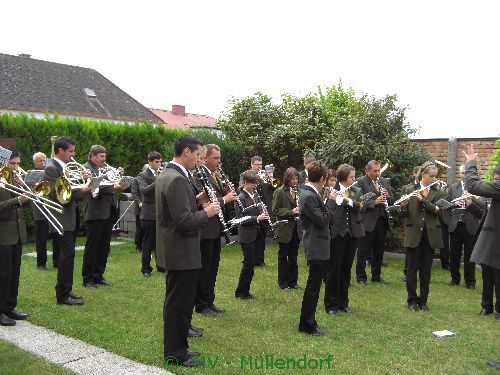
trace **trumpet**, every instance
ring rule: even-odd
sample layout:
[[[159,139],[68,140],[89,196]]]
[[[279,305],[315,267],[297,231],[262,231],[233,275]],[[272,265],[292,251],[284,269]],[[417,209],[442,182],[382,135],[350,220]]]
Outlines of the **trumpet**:
[[[408,194],[401,196],[398,200],[394,202],[393,207],[396,206],[400,206],[401,203],[406,200],[409,199],[417,193],[423,192],[425,190],[429,188],[434,185],[440,185],[441,181],[440,180],[436,180],[427,186],[416,190]]]
[[[275,179],[267,174],[265,170],[259,170],[259,172],[257,173],[260,179],[265,183],[267,183],[273,186],[273,188],[276,188],[281,185],[281,181],[279,179]]]

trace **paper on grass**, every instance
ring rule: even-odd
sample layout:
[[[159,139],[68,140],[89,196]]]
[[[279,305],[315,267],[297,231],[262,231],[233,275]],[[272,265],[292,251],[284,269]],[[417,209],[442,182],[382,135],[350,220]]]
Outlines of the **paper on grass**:
[[[439,338],[443,338],[453,336],[457,334],[447,330],[442,330],[440,331],[436,331],[432,332],[433,335]]]

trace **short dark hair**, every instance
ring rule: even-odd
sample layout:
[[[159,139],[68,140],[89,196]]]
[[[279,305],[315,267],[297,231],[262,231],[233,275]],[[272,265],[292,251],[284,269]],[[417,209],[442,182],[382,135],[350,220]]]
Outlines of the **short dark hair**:
[[[380,165],[380,162],[376,160],[371,160],[366,164],[365,169],[365,171],[369,171],[374,167],[372,166],[379,165]]]
[[[256,172],[255,172],[251,170],[246,170],[248,171],[243,172],[242,176],[244,184],[245,183],[257,183],[261,180],[260,179]]]
[[[254,164],[255,161],[262,161],[262,157],[257,155],[256,155],[252,157],[251,158],[251,164]]]
[[[316,160],[316,158],[314,156],[310,155],[305,155],[303,159],[303,163],[306,164],[308,164]]]
[[[75,142],[68,137],[62,136],[57,138],[54,144],[54,151],[57,155],[59,149],[61,148],[64,151],[68,150],[68,149],[71,145],[75,145]]]
[[[327,180],[331,178],[337,178],[337,171],[334,169],[328,169],[328,171]]]
[[[496,166],[493,171],[494,176],[495,175],[499,175],[500,177],[500,166]]]
[[[328,172],[327,166],[320,161],[316,161],[316,160],[310,163],[308,169],[307,167],[308,177],[308,181],[314,183],[316,183],[320,181],[322,176],[325,180],[326,179]]]
[[[286,187],[290,187],[290,183],[291,181],[294,177],[298,177],[298,173],[296,169],[292,167],[288,167],[284,173],[283,178],[283,183]]]
[[[337,174],[338,180],[339,182],[346,181],[352,171],[355,171],[355,169],[352,165],[348,164],[343,164],[338,167]]]
[[[92,145],[89,151],[88,158],[90,160],[92,156],[102,153],[106,153],[106,150],[104,146],[98,145]]]
[[[151,151],[148,155],[148,161],[160,160],[162,159],[162,155],[159,152],[155,151]]]
[[[199,146],[203,146],[204,145],[202,141],[188,134],[185,134],[176,140],[174,147],[174,156],[178,157],[182,155],[183,150],[187,147],[192,151],[195,151]]]
[[[19,150],[15,148],[7,148],[12,152],[9,159],[10,160],[11,160],[17,157],[21,157],[21,154]]]

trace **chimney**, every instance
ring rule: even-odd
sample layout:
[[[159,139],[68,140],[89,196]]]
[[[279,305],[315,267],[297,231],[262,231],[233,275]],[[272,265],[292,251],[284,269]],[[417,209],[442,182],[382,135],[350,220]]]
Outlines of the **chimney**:
[[[29,54],[21,53],[17,55],[20,57],[25,58],[31,58],[31,55]]]
[[[175,115],[184,116],[186,115],[185,110],[185,106],[183,105],[172,105],[172,113]]]

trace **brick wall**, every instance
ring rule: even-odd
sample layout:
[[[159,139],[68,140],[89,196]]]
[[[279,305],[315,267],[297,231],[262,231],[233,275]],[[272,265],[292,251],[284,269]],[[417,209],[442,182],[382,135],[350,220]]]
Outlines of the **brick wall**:
[[[465,163],[465,157],[463,152],[468,144],[473,144],[480,157],[479,170],[480,175],[484,178],[490,165],[490,160],[494,150],[495,141],[499,138],[456,138],[456,151],[455,155],[456,161],[455,165],[451,165],[449,161],[448,155],[449,139],[440,138],[436,139],[421,139],[413,140],[413,142],[422,146],[436,159],[450,165],[454,170],[455,176],[458,181],[459,172],[459,166]],[[440,177],[446,181],[447,177],[446,173]]]

